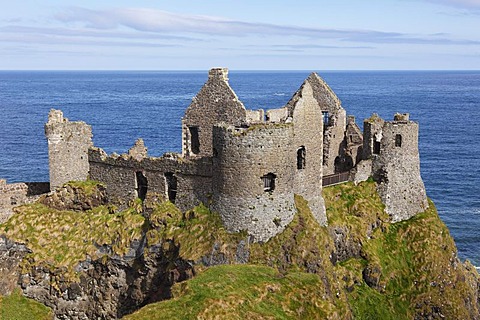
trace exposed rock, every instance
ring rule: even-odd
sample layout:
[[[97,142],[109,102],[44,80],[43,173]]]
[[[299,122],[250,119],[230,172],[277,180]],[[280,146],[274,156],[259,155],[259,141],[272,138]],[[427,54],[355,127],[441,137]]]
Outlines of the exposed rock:
[[[4,236],[0,234],[0,295],[6,295],[11,294],[12,290],[17,287],[17,283],[21,272],[20,265],[26,254],[28,254],[30,251],[25,245],[13,242]]]
[[[89,183],[87,182],[83,183],[69,183],[46,195],[40,198],[39,202],[51,208],[59,210],[72,210],[77,211],[88,210],[108,203],[108,201],[105,187],[100,184],[95,184],[91,186],[86,185],[91,189],[87,189],[84,185]]]

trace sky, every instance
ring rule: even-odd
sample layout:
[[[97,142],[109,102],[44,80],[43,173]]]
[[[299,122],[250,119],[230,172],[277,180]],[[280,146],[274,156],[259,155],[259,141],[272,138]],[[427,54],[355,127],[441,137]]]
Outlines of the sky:
[[[60,0],[1,0],[0,21],[0,70],[203,70],[219,66],[237,70],[480,70],[480,0],[334,0],[295,0],[193,0],[189,1],[131,0],[82,1]]]

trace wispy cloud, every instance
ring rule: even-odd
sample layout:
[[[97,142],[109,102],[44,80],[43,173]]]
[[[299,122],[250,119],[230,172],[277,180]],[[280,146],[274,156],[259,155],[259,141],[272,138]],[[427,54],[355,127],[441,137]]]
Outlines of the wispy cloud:
[[[322,39],[343,41],[348,42],[386,44],[421,44],[444,45],[478,45],[479,41],[458,39],[450,39],[446,34],[426,35],[414,35],[396,32],[391,32],[372,30],[358,30],[327,28],[321,28],[249,22],[209,16],[180,14],[155,9],[141,8],[121,8],[105,10],[93,10],[77,7],[73,7],[56,14],[56,19],[67,24],[74,24],[94,30],[113,30],[128,29],[152,34],[171,35],[188,35],[199,34],[203,35],[235,37],[260,36],[300,37],[317,40]],[[437,2],[448,2],[475,3],[476,1],[437,0]],[[309,48],[315,48],[314,44]]]
[[[183,36],[163,35],[157,33],[137,32],[128,32],[114,31],[96,30],[81,28],[67,28],[55,27],[55,28],[23,26],[17,25],[7,25],[9,26],[0,27],[0,33],[21,34],[37,34],[57,36],[76,37],[108,38],[129,39],[143,39],[166,40],[195,41],[205,41],[198,38],[188,37]]]
[[[478,0],[424,0],[424,1],[455,7],[459,8],[470,9],[480,10],[480,1]]]
[[[38,35],[26,34],[18,35],[4,34],[0,33],[0,43],[25,43],[29,45],[36,44],[58,45],[81,46],[86,46],[84,45],[93,46],[118,47],[144,47],[155,48],[178,47],[183,47],[179,44],[162,43],[139,41],[110,41],[103,39],[98,40],[88,39],[83,39],[68,37],[63,37],[44,35]]]
[[[394,37],[402,34],[369,30],[347,30],[327,28],[315,28],[239,21],[219,17],[179,14],[160,10],[140,8],[124,8],[98,11],[75,7],[57,14],[55,18],[66,23],[82,23],[89,28],[100,29],[114,29],[120,27],[127,27],[135,30],[162,33],[195,33],[226,36],[271,35],[286,36],[284,35],[321,38],[343,38],[359,36],[380,37]]]

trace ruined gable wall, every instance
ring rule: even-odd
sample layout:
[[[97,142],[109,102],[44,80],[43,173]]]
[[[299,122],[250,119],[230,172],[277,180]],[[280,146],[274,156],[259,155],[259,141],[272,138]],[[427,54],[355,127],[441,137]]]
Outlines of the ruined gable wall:
[[[95,148],[89,151],[90,171],[90,179],[105,183],[108,197],[110,201],[117,204],[126,204],[138,196],[137,189],[136,172],[140,171],[147,178],[148,184],[147,198],[159,195],[166,198],[166,189],[165,172],[171,172],[177,177],[177,193],[175,203],[181,210],[187,210],[197,205],[201,202],[207,203],[209,194],[211,193],[211,158],[205,158],[193,160],[187,160],[182,158],[166,155],[160,158],[136,158],[130,155],[114,156],[107,156],[103,150]]]
[[[344,134],[346,127],[346,111],[342,108],[341,103],[337,96],[324,80],[315,73],[311,73],[304,84],[308,82],[312,88],[314,97],[322,111],[327,112],[329,116],[328,123],[324,126],[323,139],[323,175],[335,174],[335,159],[342,151],[344,138]],[[294,95],[287,105],[290,115],[292,114],[296,101],[302,97],[300,93],[302,89],[301,87]]]
[[[183,142],[182,153],[185,157],[198,156],[212,156],[212,129],[214,124],[221,122],[238,125],[246,121],[246,110],[245,108],[229,85],[228,80],[228,69],[217,68],[210,70],[208,79],[197,95],[193,98],[192,102],[186,111],[182,123],[182,138]],[[193,126],[198,127],[200,150],[199,154],[193,154],[191,145],[192,137],[188,126]]]
[[[82,181],[87,179],[89,170],[88,157],[88,148],[93,147],[92,138],[92,131],[90,126],[83,122],[71,122],[67,119],[63,117],[63,113],[59,110],[52,109],[49,114],[48,121],[45,126],[45,134],[48,141],[50,182],[51,191],[69,181],[76,180]]]
[[[382,129],[382,135],[380,149],[380,154],[373,157],[373,175],[374,179],[378,184],[377,188],[380,196],[386,207],[386,212],[390,215],[393,222],[405,220],[420,212],[424,211],[428,206],[425,188],[420,175],[420,162],[418,148],[418,124],[407,120],[401,121],[385,122]],[[401,136],[401,146],[398,146],[398,135]]]
[[[288,223],[292,220],[295,212],[293,188],[295,167],[296,162],[295,153],[292,149],[293,143],[293,124],[272,124],[254,125],[247,128],[237,128],[225,124],[215,126],[213,131],[214,137],[213,180],[213,209],[219,213],[227,229],[233,231],[248,230],[249,234],[254,236],[255,241],[265,241],[283,230]],[[271,173],[276,175],[274,191],[265,191],[262,176]]]
[[[299,98],[296,102],[292,111],[292,118],[294,126],[294,143],[290,151],[297,160],[299,148],[305,147],[305,166],[300,169],[295,161],[295,176],[293,192],[302,196],[308,201],[310,209],[317,220],[322,225],[326,224],[326,216],[324,202],[322,195],[322,174],[323,142],[321,136],[323,132],[322,112],[318,106],[317,100],[313,97],[313,87],[307,82],[302,87]]]

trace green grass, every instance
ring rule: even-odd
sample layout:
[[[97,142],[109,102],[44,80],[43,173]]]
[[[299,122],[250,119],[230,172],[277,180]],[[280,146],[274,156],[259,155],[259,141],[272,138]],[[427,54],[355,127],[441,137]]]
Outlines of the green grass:
[[[141,238],[144,219],[138,212],[131,208],[118,213],[110,213],[109,207],[101,206],[85,212],[60,211],[37,203],[16,208],[17,212],[7,222],[0,226],[0,233],[17,242],[26,244],[33,252],[27,256],[24,267],[28,268],[32,265],[42,265],[53,271],[62,269],[65,278],[75,280],[74,267],[80,262],[85,260],[87,255],[94,259],[100,258],[98,251],[98,246],[106,245],[112,247],[112,252],[121,255],[127,253],[132,240]]]
[[[241,265],[224,265],[210,268],[187,282],[176,284],[173,289],[174,299],[149,305],[137,312],[123,318],[129,320],[152,319],[291,319],[336,319],[326,315],[330,312],[328,302],[323,300],[317,288],[321,285],[322,281],[318,275],[302,273],[290,273],[284,276],[280,275],[275,269],[263,266]]]
[[[224,254],[230,261],[234,261],[234,256],[236,252],[236,247],[239,241],[246,238],[246,233],[228,233],[225,229],[219,215],[212,212],[202,204],[188,211],[184,214],[170,202],[166,201],[157,205],[150,217],[150,229],[147,233],[147,240],[149,245],[169,240],[179,247],[179,251],[180,257],[186,260],[197,261],[202,257],[210,254],[215,244],[220,248],[220,252]]]
[[[0,319],[5,320],[49,320],[53,319],[53,313],[51,309],[47,307],[42,304],[30,299],[24,297],[19,289],[13,291],[11,295],[7,296],[0,296]]]
[[[100,182],[92,180],[87,180],[85,181],[70,181],[65,185],[75,188],[83,190],[86,196],[90,196],[91,195],[98,190],[98,186],[104,186]]]
[[[384,213],[382,204],[376,192],[375,184],[370,181],[356,186],[351,183],[325,188],[324,193],[327,209],[327,216],[330,227],[341,227],[347,229],[351,240],[362,245],[361,258],[354,258],[336,265],[336,274],[344,279],[350,306],[356,319],[411,319],[417,317],[427,317],[437,308],[446,319],[470,319],[467,309],[476,309],[474,290],[478,275],[474,269],[469,270],[456,259],[456,248],[447,228],[438,216],[434,205],[430,200],[428,209],[408,220],[392,224],[388,222],[388,216]],[[367,266],[378,270],[378,283],[376,288],[369,287],[362,278],[362,270]]]
[[[229,265],[206,268],[196,264],[197,277],[175,285],[172,289],[173,299],[146,306],[126,319],[317,319],[405,319],[438,317],[438,312],[447,319],[471,319],[478,310],[475,293],[479,277],[472,265],[458,262],[454,242],[431,202],[428,210],[406,221],[391,224],[372,180],[356,185],[349,183],[323,188],[328,225],[320,226],[313,217],[305,200],[299,196],[294,196],[298,212],[284,231],[267,242],[250,244],[250,265]],[[25,243],[32,251],[25,261],[24,268],[40,265],[62,272],[68,279],[75,280],[74,267],[88,255],[93,259],[102,258],[97,252],[98,245],[109,245],[114,253],[122,255],[126,253],[132,240],[140,238],[145,232],[147,241],[146,256],[150,246],[162,245],[167,258],[188,260],[198,262],[216,247],[233,264],[239,240],[246,239],[246,233],[227,233],[219,217],[202,204],[184,214],[168,201],[153,205],[153,212],[146,219],[140,214],[143,207],[142,201],[132,202],[129,209],[115,214],[110,207],[102,206],[86,212],[59,211],[37,204],[20,207],[12,218],[0,227],[0,233],[18,242]],[[336,248],[332,236],[332,231],[340,228],[346,233],[345,242],[360,248],[358,255],[334,265],[331,260]],[[0,308],[15,308],[18,304],[14,295],[0,299]],[[369,286],[361,273],[367,269],[374,270],[376,284]]]

